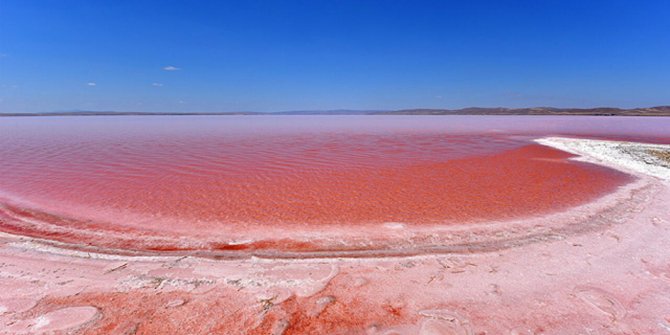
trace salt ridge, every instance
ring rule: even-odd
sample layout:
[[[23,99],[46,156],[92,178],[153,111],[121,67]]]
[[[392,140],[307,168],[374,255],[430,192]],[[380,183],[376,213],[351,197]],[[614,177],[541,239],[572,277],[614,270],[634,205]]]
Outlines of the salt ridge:
[[[580,156],[572,159],[606,166],[620,170],[628,173],[649,175],[655,177],[666,180],[670,180],[670,163],[665,162],[649,153],[650,150],[658,150],[670,152],[670,145],[660,144],[653,144],[634,142],[599,140],[558,137],[547,137],[534,140],[538,143]]]

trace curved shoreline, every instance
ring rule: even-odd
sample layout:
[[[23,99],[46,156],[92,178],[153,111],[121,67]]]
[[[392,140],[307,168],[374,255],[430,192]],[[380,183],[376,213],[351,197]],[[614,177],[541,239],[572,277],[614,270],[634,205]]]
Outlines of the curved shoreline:
[[[377,237],[364,243],[328,247],[328,237],[313,233],[305,235],[293,232],[290,238],[292,243],[322,245],[315,249],[308,247],[304,250],[254,248],[243,244],[230,250],[180,250],[160,249],[153,251],[149,250],[121,249],[106,247],[102,245],[82,245],[6,232],[2,235],[27,238],[32,247],[53,250],[68,249],[70,254],[85,253],[89,258],[91,253],[133,257],[179,257],[190,256],[216,259],[273,258],[281,259],[304,258],[366,258],[415,256],[423,254],[436,254],[490,252],[540,241],[563,239],[567,236],[603,228],[593,224],[589,216],[608,216],[598,221],[606,222],[623,215],[627,209],[621,208],[622,204],[632,206],[635,193],[651,193],[653,187],[647,175],[670,179],[670,170],[662,166],[636,164],[648,148],[663,149],[670,146],[623,142],[549,137],[536,140],[538,143],[578,155],[573,159],[601,165],[635,175],[640,179],[594,201],[559,212],[538,217],[481,223],[476,225],[461,225],[412,227],[384,225],[362,235]],[[95,231],[89,232],[105,239],[115,232]],[[338,237],[360,240],[360,233],[356,235]],[[169,237],[147,236],[158,241]],[[595,155],[590,154],[589,148],[595,148]],[[612,151],[618,152],[619,156],[613,156]],[[578,220],[577,215],[587,216]],[[370,229],[365,227],[358,230],[366,231]],[[547,227],[538,230],[531,227]],[[124,239],[122,231],[118,238]],[[138,236],[129,236],[132,241]],[[360,248],[367,243],[370,247]],[[637,198],[648,196],[638,194]],[[60,229],[58,225],[52,229]]]
[[[285,227],[273,228],[272,239],[259,238],[249,239],[249,236],[263,236],[269,233],[256,233],[251,227],[245,228],[244,234],[232,235],[221,242],[205,238],[200,240],[192,236],[174,236],[154,233],[133,228],[95,227],[91,221],[72,219],[41,212],[7,202],[0,207],[0,218],[6,221],[5,234],[23,236],[51,248],[62,248],[97,253],[144,256],[172,255],[176,257],[194,256],[218,259],[260,258],[393,257],[435,253],[463,253],[493,251],[538,240],[559,238],[564,235],[576,234],[586,229],[575,223],[575,215],[598,215],[627,198],[637,189],[652,188],[641,173],[602,162],[588,155],[588,150],[578,151],[567,147],[567,143],[587,143],[592,147],[602,142],[621,143],[615,142],[584,140],[572,140],[564,138],[545,138],[537,140],[538,143],[579,155],[574,159],[601,165],[635,175],[638,179],[590,202],[546,215],[462,225],[408,225],[401,223],[389,223],[377,225],[365,225],[349,231],[340,226],[323,231],[318,228],[291,230]],[[48,237],[60,235],[85,240],[87,244],[75,243],[71,241]],[[63,224],[50,224],[53,219]],[[534,228],[539,226],[548,227],[538,230]]]
[[[369,241],[370,248],[361,248],[354,245],[350,247],[309,249],[300,251],[268,249],[208,250],[158,250],[154,251],[110,248],[102,246],[76,244],[3,232],[0,236],[22,238],[22,242],[14,242],[13,246],[42,250],[65,255],[104,258],[112,256],[134,258],[195,257],[219,260],[229,260],[255,258],[276,259],[376,258],[385,257],[406,257],[435,254],[465,254],[497,251],[521,246],[532,243],[564,239],[568,237],[594,231],[606,229],[610,225],[623,220],[631,210],[658,191],[658,186],[646,179],[642,178],[594,201],[565,211],[538,217],[497,222],[489,222],[476,225],[414,227],[400,231],[394,228],[376,232],[377,242]],[[295,237],[298,243],[320,237],[307,235]]]

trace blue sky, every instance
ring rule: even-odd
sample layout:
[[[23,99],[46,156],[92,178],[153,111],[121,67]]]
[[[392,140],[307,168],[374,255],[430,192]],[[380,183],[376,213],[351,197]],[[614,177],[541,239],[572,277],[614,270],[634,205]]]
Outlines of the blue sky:
[[[539,106],[575,107],[610,106],[628,107],[670,104],[670,1],[389,1],[98,1],[0,0],[0,112],[44,112],[68,110],[162,111],[169,112],[266,111],[344,109],[394,109],[420,107],[453,108],[472,106],[497,106],[516,107]]]

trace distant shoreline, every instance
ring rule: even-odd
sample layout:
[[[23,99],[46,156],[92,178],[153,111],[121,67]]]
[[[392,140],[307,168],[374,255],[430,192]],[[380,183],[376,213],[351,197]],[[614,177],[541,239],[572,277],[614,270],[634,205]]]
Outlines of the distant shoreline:
[[[343,110],[309,111],[257,112],[195,112],[191,113],[179,112],[175,113],[161,112],[126,112],[104,111],[74,111],[39,113],[0,113],[0,117],[27,117],[50,116],[198,116],[224,116],[247,115],[555,115],[588,116],[670,116],[670,106],[657,106],[658,107],[624,109],[608,107],[594,108],[559,108],[547,107],[525,108],[481,108],[477,107],[458,109],[424,109],[378,110]]]

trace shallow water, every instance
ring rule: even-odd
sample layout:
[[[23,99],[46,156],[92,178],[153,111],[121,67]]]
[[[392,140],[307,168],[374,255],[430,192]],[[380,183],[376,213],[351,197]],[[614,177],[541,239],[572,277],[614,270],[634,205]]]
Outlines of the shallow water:
[[[83,229],[135,231],[214,237],[232,231],[242,232],[252,226],[285,227],[296,230],[327,226],[353,227],[396,222],[412,225],[444,225],[465,224],[545,214],[590,201],[632,180],[629,176],[601,167],[567,160],[571,155],[532,143],[532,139],[548,135],[562,135],[667,142],[670,120],[663,118],[471,116],[132,116],[128,117],[49,117],[0,119],[0,195],[4,204],[0,219],[3,230],[41,236],[45,229],[31,227],[25,223],[36,219],[65,229],[47,234],[52,238],[70,240],[78,239],[77,232],[66,230],[73,225]]]

